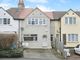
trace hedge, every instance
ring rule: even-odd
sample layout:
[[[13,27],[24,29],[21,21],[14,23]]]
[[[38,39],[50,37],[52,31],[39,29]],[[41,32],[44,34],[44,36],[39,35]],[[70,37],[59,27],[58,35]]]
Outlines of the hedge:
[[[15,49],[0,49],[0,58],[13,58],[16,57],[14,58],[19,57],[23,57],[23,49],[22,48],[19,48]]]

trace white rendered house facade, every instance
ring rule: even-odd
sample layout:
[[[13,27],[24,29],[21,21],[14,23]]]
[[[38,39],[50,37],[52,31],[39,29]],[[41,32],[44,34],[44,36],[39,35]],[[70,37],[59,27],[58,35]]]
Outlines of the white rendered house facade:
[[[26,46],[26,48],[40,48],[44,49],[42,48],[46,49],[50,49],[51,47],[50,34],[50,18],[44,13],[40,10],[40,9],[36,8],[27,16],[26,17],[22,22],[21,20],[21,28],[23,28],[23,31],[20,33],[22,33],[22,37],[20,38],[24,41],[22,42],[29,45]]]
[[[5,33],[3,34],[10,33],[18,33],[18,21],[13,19],[13,17],[5,10],[1,7],[0,8],[0,33]]]

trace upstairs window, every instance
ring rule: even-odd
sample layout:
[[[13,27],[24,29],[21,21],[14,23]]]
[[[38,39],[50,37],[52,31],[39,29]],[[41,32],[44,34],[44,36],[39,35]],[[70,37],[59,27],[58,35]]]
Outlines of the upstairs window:
[[[7,19],[5,17],[3,20],[3,24],[7,24]]]
[[[7,25],[5,24],[10,24],[10,19],[8,18],[0,18],[0,24],[4,24]]]
[[[45,24],[45,19],[43,19],[43,24]]]
[[[32,20],[32,25],[36,24],[35,23],[35,20],[33,18]]]
[[[36,18],[35,20],[35,24],[38,24],[38,19]]]
[[[28,24],[33,25],[45,25],[46,23],[46,19],[40,18],[31,18],[33,19],[29,18],[28,20]]]
[[[0,24],[2,24],[2,18],[0,18]]]
[[[65,17],[65,24],[76,24],[76,17]]]
[[[41,18],[39,21],[39,24],[42,24],[43,22]]]
[[[10,24],[10,19],[8,18],[3,18],[3,24]]]

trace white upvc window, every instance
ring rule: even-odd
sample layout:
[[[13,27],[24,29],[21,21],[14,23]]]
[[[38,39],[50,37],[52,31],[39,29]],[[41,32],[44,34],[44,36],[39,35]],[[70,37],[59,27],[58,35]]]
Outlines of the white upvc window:
[[[35,24],[38,24],[38,18],[35,18]]]
[[[0,18],[0,24],[2,24],[2,18]]]
[[[31,19],[29,18],[28,20],[28,24],[31,24]]]
[[[38,39],[37,35],[38,34],[24,34],[24,41],[37,41],[37,37]]]
[[[0,24],[2,24],[6,25],[10,24],[10,18],[0,18]]]
[[[41,19],[39,19],[39,23],[40,25],[43,24],[43,20]]]
[[[43,20],[43,24],[46,24],[46,22],[44,18]]]
[[[73,17],[73,24],[76,24],[76,19],[77,18]]]
[[[45,25],[46,23],[46,19],[40,18],[29,18],[28,20],[28,24],[33,25]]]
[[[10,19],[8,18],[3,18],[3,24],[10,24]]]
[[[65,17],[65,24],[76,24],[76,17]]]
[[[68,34],[68,41],[73,42],[78,41],[78,34]]]

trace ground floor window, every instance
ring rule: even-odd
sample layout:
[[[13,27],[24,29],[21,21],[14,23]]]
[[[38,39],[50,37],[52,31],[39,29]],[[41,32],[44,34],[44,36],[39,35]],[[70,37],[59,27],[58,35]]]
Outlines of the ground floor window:
[[[37,41],[37,34],[24,34],[24,41]]]
[[[68,34],[68,41],[75,42],[73,41],[78,41],[78,34]]]

